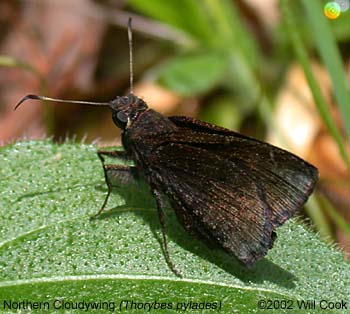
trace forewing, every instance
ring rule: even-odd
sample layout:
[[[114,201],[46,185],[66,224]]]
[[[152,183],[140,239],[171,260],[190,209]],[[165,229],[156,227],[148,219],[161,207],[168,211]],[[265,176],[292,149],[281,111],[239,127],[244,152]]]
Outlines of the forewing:
[[[217,243],[224,249],[238,258],[248,266],[254,265],[255,261],[264,256],[272,245],[274,238],[273,227],[271,223],[271,209],[265,198],[264,191],[255,177],[245,166],[201,148],[179,143],[170,143],[158,147],[152,158],[152,171],[157,174],[164,192],[175,205],[174,208],[181,221],[185,221],[183,216],[192,218],[192,228],[211,242]]]
[[[268,204],[272,211],[271,221],[274,227],[278,227],[300,209],[307,199],[313,190],[318,178],[318,172],[316,168],[293,154],[271,145],[242,135],[238,133],[187,117],[170,117],[169,119],[179,127],[182,134],[186,133],[186,136],[178,134],[172,137],[172,142],[183,143],[195,147],[201,148],[224,159],[229,160],[244,167],[259,183],[262,188]]]

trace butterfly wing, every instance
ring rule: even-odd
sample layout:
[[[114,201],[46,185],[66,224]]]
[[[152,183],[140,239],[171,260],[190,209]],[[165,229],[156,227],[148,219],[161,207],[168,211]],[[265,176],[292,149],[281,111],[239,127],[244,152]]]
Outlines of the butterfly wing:
[[[220,156],[234,162],[238,162],[246,168],[258,180],[264,192],[267,201],[272,211],[271,222],[275,228],[281,225],[301,208],[312,192],[318,179],[318,172],[316,168],[300,158],[291,153],[264,142],[259,141],[245,136],[227,129],[219,127],[194,119],[186,117],[175,116],[168,118],[174,123],[183,130],[188,130],[189,134],[193,134],[188,136],[189,144],[201,147],[212,153]],[[200,144],[196,139],[199,135],[202,139]]]
[[[236,256],[248,266],[253,265],[255,261],[265,255],[272,246],[274,238],[273,227],[271,221],[271,209],[264,198],[264,192],[256,179],[244,166],[216,155],[204,149],[184,144],[171,143],[159,147],[155,153],[153,171],[159,174],[164,193],[169,197],[179,219],[188,230],[198,234],[209,242],[220,246],[231,254]]]
[[[164,193],[169,197],[179,219],[187,230],[198,234],[209,242],[217,244],[249,266],[253,265],[259,258],[263,257],[272,246],[275,237],[274,230],[301,208],[314,188],[318,175],[316,168],[294,155],[271,145],[246,137],[234,132],[186,117],[171,117],[169,118],[178,128],[180,132],[172,132],[168,135],[162,135],[162,144],[154,148],[149,166],[157,176]]]

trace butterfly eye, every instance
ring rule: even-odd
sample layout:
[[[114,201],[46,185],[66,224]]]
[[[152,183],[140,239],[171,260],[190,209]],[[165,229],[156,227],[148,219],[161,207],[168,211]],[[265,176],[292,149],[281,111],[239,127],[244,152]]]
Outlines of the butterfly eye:
[[[125,129],[126,126],[128,121],[128,115],[122,111],[117,111],[119,112],[114,112],[112,116],[114,122],[119,128],[124,129]]]
[[[127,123],[128,119],[127,115],[122,111],[119,111],[117,114],[117,118],[120,122],[125,123]]]

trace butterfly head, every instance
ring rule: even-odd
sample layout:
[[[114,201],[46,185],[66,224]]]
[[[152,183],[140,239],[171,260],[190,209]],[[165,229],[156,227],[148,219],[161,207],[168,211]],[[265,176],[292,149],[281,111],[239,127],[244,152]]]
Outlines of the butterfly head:
[[[110,107],[112,111],[112,118],[114,123],[120,128],[124,130],[137,118],[140,113],[148,109],[147,104],[141,99],[131,93],[126,96],[117,96],[114,100],[110,102]]]

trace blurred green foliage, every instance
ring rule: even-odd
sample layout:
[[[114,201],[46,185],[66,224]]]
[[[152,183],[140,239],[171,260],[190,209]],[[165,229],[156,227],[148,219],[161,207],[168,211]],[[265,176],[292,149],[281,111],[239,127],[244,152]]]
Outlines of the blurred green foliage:
[[[180,30],[189,37],[188,45],[180,47],[180,53],[171,58],[157,67],[157,74],[160,82],[165,86],[184,96],[194,96],[207,93],[219,86],[224,86],[226,99],[228,96],[233,104],[240,104],[239,109],[236,113],[235,121],[243,121],[246,115],[251,113],[260,100],[261,94],[260,90],[259,75],[265,63],[253,34],[248,31],[244,25],[237,7],[229,1],[213,1],[209,0],[199,1],[186,0],[174,1],[164,1],[158,0],[146,2],[137,0],[128,0],[128,4],[138,11],[150,17]],[[227,110],[219,111],[217,115],[221,115],[222,119],[216,116],[215,122],[223,126],[232,128],[234,126],[225,118]],[[205,106],[216,107],[216,98]],[[206,120],[213,122],[210,116],[205,116]]]

